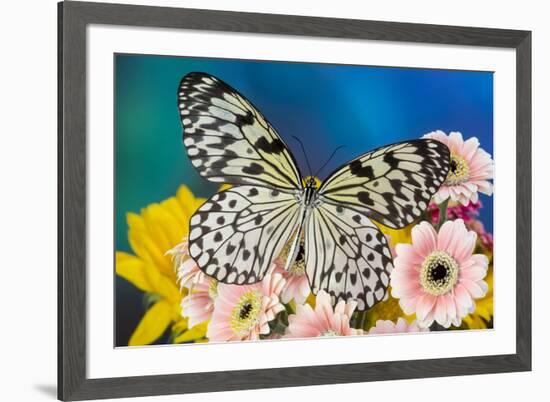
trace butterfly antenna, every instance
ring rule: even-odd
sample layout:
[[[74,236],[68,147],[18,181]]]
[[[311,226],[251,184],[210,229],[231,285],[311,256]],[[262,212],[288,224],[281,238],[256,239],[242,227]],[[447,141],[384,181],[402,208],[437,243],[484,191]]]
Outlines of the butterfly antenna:
[[[299,138],[295,136],[292,136],[299,144],[301,148],[305,158],[308,168],[309,171],[309,175],[312,176],[312,170],[306,153],[305,148],[303,144]]]
[[[345,147],[344,145],[340,145],[342,146],[338,146],[333,152],[328,159],[318,170],[314,175],[314,176],[318,177],[317,176],[322,170],[331,160],[339,149],[341,149]]]

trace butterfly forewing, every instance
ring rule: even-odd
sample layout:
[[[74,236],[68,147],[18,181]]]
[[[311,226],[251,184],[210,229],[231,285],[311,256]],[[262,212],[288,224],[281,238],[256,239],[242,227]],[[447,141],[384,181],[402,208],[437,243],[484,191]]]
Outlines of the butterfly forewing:
[[[274,260],[281,252],[284,246],[297,228],[299,207],[293,194],[264,187],[254,186],[237,186],[216,194],[203,204],[191,219],[189,242],[190,255],[205,273],[224,283],[244,284],[257,282],[262,279]]]
[[[266,118],[247,100],[235,90],[220,80],[210,75],[196,72],[186,75],[181,81],[178,92],[178,102],[180,115],[183,126],[183,140],[191,162],[201,175],[211,181],[235,184],[254,184],[275,187],[282,189],[301,189],[302,185],[299,172],[295,162],[287,147]]]
[[[427,139],[421,139],[390,145],[367,153],[338,169],[321,186],[319,192],[325,200],[348,206],[352,206],[378,222],[395,229],[404,227],[418,218],[427,207],[430,199],[437,191],[446,178],[450,164],[450,155],[448,147],[438,141]]]
[[[359,310],[366,310],[384,298],[389,281],[389,275],[393,267],[391,255],[386,238],[365,214],[351,207],[345,207],[340,204],[334,204],[324,203],[313,210],[306,227],[305,236],[305,249],[306,271],[312,291],[316,293],[320,290],[326,290],[333,298],[333,302],[352,299],[357,300]]]

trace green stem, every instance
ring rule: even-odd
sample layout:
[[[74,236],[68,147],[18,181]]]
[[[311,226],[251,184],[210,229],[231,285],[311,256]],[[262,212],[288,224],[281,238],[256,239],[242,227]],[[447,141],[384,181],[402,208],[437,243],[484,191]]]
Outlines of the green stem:
[[[284,305],[288,315],[295,314],[295,310],[291,304],[293,302],[289,302],[289,303]]]
[[[359,328],[364,330],[365,322],[366,322],[367,310],[366,310],[361,313],[360,325]]]
[[[438,231],[447,219],[447,209],[449,201],[449,199],[446,199],[443,203],[439,205],[439,218],[437,226]]]

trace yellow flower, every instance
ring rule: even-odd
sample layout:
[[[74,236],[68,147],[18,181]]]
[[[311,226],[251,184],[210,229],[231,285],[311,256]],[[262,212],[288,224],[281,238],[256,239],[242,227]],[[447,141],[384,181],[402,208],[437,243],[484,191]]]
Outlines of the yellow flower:
[[[205,201],[201,198],[196,198],[186,186],[180,186],[175,197],[171,197],[159,203],[154,203],[141,210],[140,214],[128,213],[127,220],[129,228],[128,235],[129,242],[134,254],[116,251],[116,273],[130,282],[140,290],[155,295],[150,300],[157,300],[146,312],[130,338],[129,346],[150,344],[160,337],[171,324],[173,333],[172,340],[177,341],[187,341],[203,337],[198,329],[194,329],[196,333],[189,333],[186,337],[182,337],[183,333],[187,328],[187,320],[181,316],[180,302],[186,291],[180,292],[171,257],[165,253],[179,243],[184,236],[188,235],[189,229],[189,219],[199,206]]]

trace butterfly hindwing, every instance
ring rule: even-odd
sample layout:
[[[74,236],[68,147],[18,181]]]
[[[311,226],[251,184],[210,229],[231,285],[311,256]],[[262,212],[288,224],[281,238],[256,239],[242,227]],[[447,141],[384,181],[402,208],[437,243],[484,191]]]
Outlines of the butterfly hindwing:
[[[372,219],[394,229],[402,228],[416,220],[427,207],[431,197],[435,194],[445,179],[450,167],[450,153],[448,148],[440,142],[428,139],[420,139],[395,144],[380,148],[360,156],[331,174],[319,189],[320,195],[328,201],[356,208]]]
[[[341,300],[357,299],[359,311],[368,309],[385,297],[389,281],[389,275],[393,268],[391,255],[386,238],[368,217],[359,210],[339,204],[324,203],[313,210],[306,224],[305,237],[305,249],[306,271],[312,291],[316,294],[320,290],[324,290],[332,296],[334,304]]]
[[[237,186],[216,194],[206,201],[191,218],[189,241],[190,241],[189,251],[191,256],[203,271],[223,283],[242,284],[254,283],[261,280],[275,258],[279,255],[298,225],[298,215],[299,207],[293,194],[264,187],[254,186]]]
[[[286,189],[301,189],[301,181],[299,172],[295,162],[286,145],[263,115],[247,100],[235,90],[220,80],[208,74],[194,72],[187,75],[181,80],[178,92],[178,105],[183,128],[183,141],[192,164],[198,171],[200,175],[211,181],[233,184],[253,184]]]

